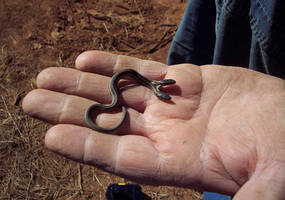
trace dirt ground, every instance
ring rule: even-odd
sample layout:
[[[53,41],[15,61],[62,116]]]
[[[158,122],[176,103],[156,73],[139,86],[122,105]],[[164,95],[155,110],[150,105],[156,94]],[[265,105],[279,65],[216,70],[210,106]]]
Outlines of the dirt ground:
[[[35,82],[36,75],[43,69],[51,66],[66,67],[74,67],[75,58],[83,51],[93,49],[108,51],[113,53],[130,55],[142,58],[165,62],[169,47],[187,3],[183,0],[55,0],[51,1],[45,0],[0,0],[0,136],[0,199],[104,199],[106,189],[109,184],[128,181],[92,167],[71,161],[47,151],[43,144],[44,133],[50,125],[27,116],[22,112],[21,105],[23,97],[30,91],[36,87]],[[143,192],[153,199],[183,199],[188,200],[201,199],[201,194],[192,190],[170,187],[163,187],[143,186]]]

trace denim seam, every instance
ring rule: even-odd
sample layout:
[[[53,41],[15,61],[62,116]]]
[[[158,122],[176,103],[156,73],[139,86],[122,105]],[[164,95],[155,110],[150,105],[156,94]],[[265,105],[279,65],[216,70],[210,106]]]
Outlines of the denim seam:
[[[272,21],[271,21],[269,16],[268,16],[266,11],[264,7],[260,1],[261,0],[256,0],[257,2],[257,7],[258,5],[263,12],[263,15],[266,17],[268,22],[272,23]]]
[[[273,57],[283,63],[285,62],[285,58],[281,55],[279,55],[279,50],[275,48],[271,45],[269,43],[266,39],[266,37],[263,32],[264,31],[259,31],[260,18],[255,18],[257,17],[252,16],[250,23],[250,26],[251,24],[253,34],[255,35],[260,45],[260,50],[262,51],[263,55],[264,53]],[[272,33],[275,33],[275,27],[272,31]],[[264,15],[261,16],[264,17],[268,18],[268,16]],[[262,9],[262,7],[257,7],[260,9]],[[265,14],[263,11],[262,14]]]
[[[267,14],[265,7],[263,5],[260,0],[257,0],[257,6],[259,6],[262,10],[264,14],[264,15],[267,19],[269,23],[270,22],[272,25],[273,28],[275,26],[278,27],[285,29],[285,27],[281,25],[279,25],[281,24],[273,20],[271,20],[271,19]]]
[[[227,1],[224,6],[221,6],[223,13],[227,14],[225,15],[231,14],[231,16],[240,17],[248,17],[248,15],[246,15],[250,12],[246,13],[242,13],[241,15],[241,11],[246,7],[244,6],[240,6],[238,10],[237,8],[237,11],[236,11],[232,9],[231,8],[233,7],[229,5],[231,5],[236,1]]]

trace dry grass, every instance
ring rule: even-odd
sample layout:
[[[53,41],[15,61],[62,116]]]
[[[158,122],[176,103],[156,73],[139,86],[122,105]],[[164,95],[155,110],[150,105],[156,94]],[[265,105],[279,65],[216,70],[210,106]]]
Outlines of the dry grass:
[[[138,7],[137,3],[135,0],[136,10],[131,10],[127,8],[123,8],[124,12],[119,15],[115,13],[111,14],[107,16],[105,14],[92,9],[87,10],[87,15],[96,20],[102,21],[102,26],[98,27],[94,26],[92,29],[100,30],[104,32],[104,33],[93,39],[93,44],[95,49],[119,52],[124,52],[130,55],[141,54],[146,54],[153,53],[164,47],[171,42],[177,28],[176,24],[160,24],[153,27],[155,32],[161,32],[161,35],[159,37],[155,34],[150,35],[142,29],[146,26],[146,21],[142,15],[142,11]]]

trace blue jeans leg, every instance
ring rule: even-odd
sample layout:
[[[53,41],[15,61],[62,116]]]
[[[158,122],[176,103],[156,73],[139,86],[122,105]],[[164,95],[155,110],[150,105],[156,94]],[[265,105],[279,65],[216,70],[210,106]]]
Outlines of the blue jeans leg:
[[[171,65],[185,63],[190,63],[199,65],[211,63],[212,61],[215,36],[213,31],[212,37],[208,37],[208,39],[203,43],[196,44],[197,39],[195,34],[198,30],[200,32],[199,37],[204,37],[200,34],[205,33],[209,33],[209,31],[214,30],[214,27],[209,26],[205,26],[205,24],[216,24],[210,21],[215,19],[215,12],[212,11],[215,10],[215,6],[214,1],[189,0],[189,2],[183,18],[181,22],[177,32],[175,36],[168,54],[167,65]],[[203,200],[231,200],[230,196],[223,195],[215,193],[204,192]],[[193,13],[197,9],[203,13],[206,13],[206,15],[201,15],[197,18],[193,17]],[[199,46],[199,50],[195,49]],[[204,23],[200,23],[201,20]],[[197,54],[194,52],[200,52]]]

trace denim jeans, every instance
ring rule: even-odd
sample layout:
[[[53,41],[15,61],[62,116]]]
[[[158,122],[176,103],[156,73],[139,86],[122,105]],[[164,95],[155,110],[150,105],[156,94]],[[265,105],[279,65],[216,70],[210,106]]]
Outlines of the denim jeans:
[[[285,0],[189,0],[185,13],[171,45],[166,64],[171,65],[183,63],[190,63],[198,65],[210,64],[214,64],[243,67],[261,72],[281,78],[285,79]],[[213,193],[204,193],[204,200],[225,199],[231,199],[230,197]]]
[[[285,0],[189,0],[188,6],[172,43],[167,60],[168,65],[183,63],[191,63],[199,65],[210,64],[217,64],[244,67],[285,79]]]

